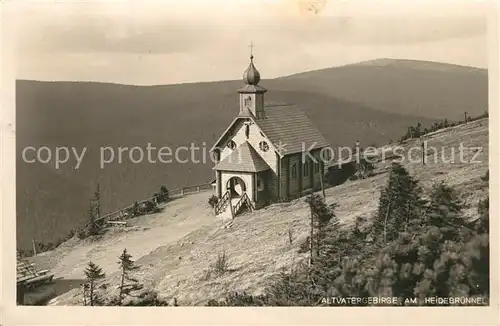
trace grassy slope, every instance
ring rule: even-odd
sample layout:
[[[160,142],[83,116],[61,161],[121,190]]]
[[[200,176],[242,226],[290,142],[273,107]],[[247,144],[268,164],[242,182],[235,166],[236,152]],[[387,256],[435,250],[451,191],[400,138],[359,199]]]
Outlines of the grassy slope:
[[[86,213],[89,198],[97,182],[101,185],[103,211],[110,211],[151,195],[165,183],[171,188],[208,181],[212,178],[211,164],[132,164],[127,158],[122,164],[109,165],[102,171],[99,167],[99,147],[104,146],[145,147],[148,142],[157,147],[168,146],[173,148],[191,143],[211,145],[235,115],[237,110],[237,95],[234,91],[241,86],[241,81],[235,81],[144,87],[96,83],[44,82],[17,81],[16,131],[18,154],[26,146],[75,146],[79,151],[84,147],[88,148],[80,170],[73,170],[74,160],[57,170],[47,165],[18,163],[17,168],[17,231],[18,247],[30,248],[32,238],[42,242],[53,242],[78,225]],[[442,64],[395,60],[384,60],[316,71],[261,82],[270,90],[267,96],[268,101],[295,103],[302,107],[333,146],[351,144],[359,139],[363,144],[382,143],[398,138],[405,132],[407,126],[420,120],[424,125],[434,118],[447,117],[453,119],[461,118],[464,106],[473,115],[482,113],[487,101],[487,72],[483,70]]]
[[[267,277],[305,257],[297,254],[297,249],[308,233],[308,208],[302,198],[289,203],[276,204],[250,214],[237,217],[231,227],[224,229],[221,222],[214,218],[207,204],[208,193],[202,193],[177,200],[168,205],[164,213],[141,218],[129,232],[107,235],[102,243],[84,244],[75,241],[36,259],[45,263],[44,267],[52,267],[57,276],[79,278],[82,274],[84,265],[91,259],[101,265],[110,275],[109,281],[114,283],[118,281],[116,258],[121,250],[126,247],[142,267],[140,278],[169,298],[177,297],[180,305],[202,305],[211,298],[217,298],[232,290],[247,290],[257,293],[264,287]],[[455,164],[430,163],[426,166],[404,162],[404,166],[421,181],[424,190],[428,191],[434,182],[444,181],[459,191],[465,201],[471,206],[464,213],[472,218],[475,214],[478,201],[488,195],[481,178],[488,170],[488,118],[439,132],[428,137],[429,146],[444,147],[445,159],[451,158],[451,147],[455,148]],[[375,177],[365,180],[351,181],[326,191],[328,203],[336,202],[340,204],[336,214],[343,223],[349,223],[357,216],[364,215],[369,216],[376,209],[381,188],[386,184],[390,163],[378,163]],[[223,249],[230,255],[230,266],[234,271],[224,276],[206,281],[201,279],[205,270]],[[465,147],[485,147],[478,158],[483,163],[477,164],[459,163],[458,142],[463,142]],[[53,300],[52,304],[64,305],[78,303],[78,290],[74,290]],[[292,246],[288,242],[288,228],[293,229],[294,239]],[[420,146],[414,140],[404,146]],[[472,160],[472,152],[464,156]]]
[[[344,99],[369,106],[374,109],[392,113],[407,114],[441,119],[446,118],[455,120],[463,118],[463,112],[468,111],[471,116],[482,114],[488,106],[488,85],[487,70],[440,63],[405,60],[379,59],[336,68],[330,68],[297,74],[278,79],[282,87],[292,90],[300,88],[313,89],[320,93],[327,93],[339,99]]]

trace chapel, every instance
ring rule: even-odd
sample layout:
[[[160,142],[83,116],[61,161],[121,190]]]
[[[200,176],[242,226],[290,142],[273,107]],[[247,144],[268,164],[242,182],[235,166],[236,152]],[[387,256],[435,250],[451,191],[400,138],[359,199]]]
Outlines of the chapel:
[[[212,147],[211,151],[215,159],[215,175],[214,190],[218,200],[215,206],[215,214],[228,213],[232,218],[245,208],[257,209],[274,202],[285,201],[299,197],[309,192],[321,189],[321,178],[324,172],[324,164],[321,158],[321,150],[329,145],[305,113],[295,105],[266,105],[265,97],[267,89],[259,85],[261,77],[254,64],[254,57],[252,53],[249,65],[243,75],[244,86],[237,90],[239,98],[239,109],[236,116]]]

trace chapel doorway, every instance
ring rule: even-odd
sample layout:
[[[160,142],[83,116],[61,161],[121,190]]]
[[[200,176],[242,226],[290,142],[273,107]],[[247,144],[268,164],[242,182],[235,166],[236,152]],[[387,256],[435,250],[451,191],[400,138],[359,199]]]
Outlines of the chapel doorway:
[[[232,198],[239,197],[241,197],[246,191],[246,187],[245,183],[241,178],[237,177],[233,177],[228,180],[226,188],[227,187],[228,192],[229,191]]]

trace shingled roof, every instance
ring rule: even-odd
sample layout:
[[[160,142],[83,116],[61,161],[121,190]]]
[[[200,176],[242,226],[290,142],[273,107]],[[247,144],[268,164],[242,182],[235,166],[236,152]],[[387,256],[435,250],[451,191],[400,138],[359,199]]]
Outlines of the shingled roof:
[[[265,119],[254,120],[261,130],[278,149],[280,155],[287,155],[302,152],[304,148],[307,150],[321,148],[328,146],[327,142],[312,122],[301,109],[293,105],[277,105],[273,106],[265,107]]]
[[[286,104],[276,104],[274,105],[266,106],[264,112],[265,119],[255,119],[254,115],[249,111],[245,110],[238,115],[220,137],[211,149],[211,151],[217,148],[229,132],[239,120],[246,119],[250,119],[256,123],[262,131],[265,136],[269,139],[281,156],[302,152],[304,147],[307,150],[316,149],[326,147],[329,145],[319,131],[312,122],[302,110],[294,105]]]
[[[248,172],[258,172],[270,169],[270,167],[251,145],[246,141],[229,155],[214,167],[215,170],[227,171]]]

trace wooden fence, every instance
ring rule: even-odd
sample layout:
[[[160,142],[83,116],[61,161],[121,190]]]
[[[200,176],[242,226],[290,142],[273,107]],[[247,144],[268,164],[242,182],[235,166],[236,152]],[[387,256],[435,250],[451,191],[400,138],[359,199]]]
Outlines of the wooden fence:
[[[195,185],[189,186],[185,186],[177,189],[169,190],[169,199],[175,198],[182,197],[182,196],[209,190],[213,189],[211,183],[206,183],[204,184]],[[123,219],[127,210],[131,209],[134,205],[133,203],[132,205],[125,207],[110,213],[108,213],[100,217],[97,221],[101,221],[104,220],[104,222],[111,221],[115,221]],[[155,196],[147,198],[136,202],[139,204],[154,200]]]

